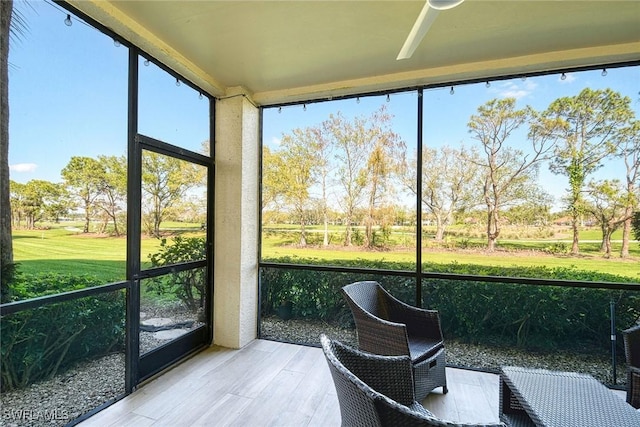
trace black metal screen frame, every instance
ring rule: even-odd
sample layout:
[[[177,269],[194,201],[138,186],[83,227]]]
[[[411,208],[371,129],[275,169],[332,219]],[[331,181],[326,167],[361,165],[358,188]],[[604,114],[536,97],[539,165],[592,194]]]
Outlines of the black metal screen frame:
[[[212,267],[213,263],[213,224],[214,174],[210,171],[214,167],[213,158],[136,132],[130,141],[130,155],[134,169],[130,171],[128,186],[136,200],[132,200],[134,207],[128,207],[128,215],[133,232],[132,237],[128,240],[137,247],[132,247],[129,262],[131,262],[132,296],[130,327],[131,343],[132,384],[136,385],[171,366],[183,358],[210,345],[213,339],[213,319],[212,315],[213,279]],[[205,246],[205,259],[174,264],[165,266],[142,269],[140,259],[141,207],[142,151],[149,151],[204,167],[207,171],[207,214]],[[206,268],[205,280],[207,284],[205,297],[206,305],[205,310],[206,324],[144,354],[140,354],[139,343],[140,284],[141,280],[189,270],[198,268]]]
[[[497,282],[507,282],[525,285],[537,285],[592,288],[614,290],[638,290],[638,285],[631,283],[578,281],[573,280],[518,277],[484,276],[461,274],[438,273],[423,271],[421,246],[422,238],[422,223],[418,219],[416,226],[416,270],[360,269],[356,268],[321,265],[277,263],[262,260],[262,209],[263,133],[264,109],[281,107],[385,95],[396,93],[417,92],[416,135],[417,140],[416,155],[417,160],[416,171],[416,217],[421,219],[422,209],[421,197],[422,189],[422,167],[424,91],[437,88],[493,81],[549,75],[553,74],[635,66],[640,66],[640,60],[558,69],[487,77],[402,88],[392,90],[371,92],[327,98],[319,98],[303,101],[265,105],[260,107],[260,138],[259,233],[258,268],[304,269],[314,271],[364,273],[400,276],[405,277],[410,276],[415,277],[416,288],[414,305],[422,306],[422,280],[431,278],[436,279],[452,279],[464,281]],[[262,288],[260,274],[258,274],[258,288],[261,296]],[[258,329],[260,334],[261,309],[259,310]]]
[[[131,393],[141,382],[195,352],[211,344],[213,340],[213,263],[215,162],[215,98],[188,79],[174,71],[124,38],[64,1],[52,0],[56,5],[82,20],[89,26],[104,34],[128,49],[127,130],[128,149],[127,162],[127,213],[141,209],[141,190],[139,185],[131,185],[131,181],[140,180],[141,150],[136,151],[139,147],[201,165],[207,168],[207,196],[206,259],[141,271],[140,252],[140,239],[141,223],[139,215],[127,214],[126,280],[108,284],[7,303],[0,305],[0,317],[48,305],[102,294],[122,289],[126,289],[126,306],[125,393],[100,405],[70,422],[69,426],[75,425]],[[208,156],[178,147],[138,134],[138,117],[139,61],[141,57],[152,62],[167,73],[193,89],[206,98],[209,105],[208,116],[210,151]],[[175,345],[167,344],[159,347],[140,357],[139,350],[139,315],[140,293],[139,284],[141,279],[177,271],[206,267],[207,291],[205,313],[207,325],[196,329],[175,340]],[[140,359],[153,361],[161,369],[147,369]],[[164,351],[166,356],[159,357]]]

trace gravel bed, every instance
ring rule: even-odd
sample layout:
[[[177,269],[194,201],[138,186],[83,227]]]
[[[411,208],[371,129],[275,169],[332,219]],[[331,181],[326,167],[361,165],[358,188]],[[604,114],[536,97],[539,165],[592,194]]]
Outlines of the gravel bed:
[[[529,352],[524,350],[512,348],[501,348],[488,346],[467,344],[452,340],[445,341],[447,364],[451,366],[469,367],[492,372],[498,372],[501,366],[522,366],[563,371],[579,371],[590,374],[604,384],[612,384],[611,360],[609,356],[600,356],[559,351],[548,353]],[[293,319],[285,321],[275,316],[262,318],[262,328],[261,333],[263,338],[310,345],[319,346],[319,335],[324,333],[329,337],[357,347],[357,338],[354,329],[346,329],[324,322]],[[617,367],[617,385],[626,384],[626,367],[621,359]]]
[[[15,427],[62,426],[101,405],[125,393],[125,357],[123,353],[116,353],[94,360],[81,362],[50,379],[34,383],[23,389],[14,390],[0,394],[0,426]],[[150,307],[141,307],[141,319],[162,318],[170,318],[173,323],[194,321],[190,327],[182,329],[186,332],[204,324],[197,320],[198,316],[176,304]],[[170,339],[159,338],[157,333],[140,331],[140,352],[144,353],[170,341]]]
[[[108,401],[117,397],[125,392],[125,358],[123,353],[116,353],[94,360],[80,363],[49,380],[37,382],[23,389],[9,391],[0,395],[0,406],[2,410],[0,425],[9,427],[20,426],[62,426]]]

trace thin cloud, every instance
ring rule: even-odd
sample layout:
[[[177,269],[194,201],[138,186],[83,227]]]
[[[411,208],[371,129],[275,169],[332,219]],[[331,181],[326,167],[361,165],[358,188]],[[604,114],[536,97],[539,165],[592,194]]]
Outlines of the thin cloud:
[[[22,173],[31,173],[35,171],[37,169],[38,165],[34,163],[17,163],[19,164],[10,165],[10,170],[11,172]]]
[[[500,97],[503,98],[511,98],[520,99],[525,97],[529,95],[536,89],[537,85],[535,82],[528,80],[519,82],[513,81],[504,82],[498,85],[494,92]]]
[[[272,137],[271,140],[271,145],[274,146],[280,146],[281,142],[281,139],[277,137]]]

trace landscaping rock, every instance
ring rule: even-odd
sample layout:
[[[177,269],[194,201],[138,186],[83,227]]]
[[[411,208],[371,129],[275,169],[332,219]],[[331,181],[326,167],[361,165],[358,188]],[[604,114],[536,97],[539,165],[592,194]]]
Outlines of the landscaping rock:
[[[164,330],[158,331],[153,333],[154,338],[158,340],[170,340],[175,339],[185,334],[190,331],[187,329],[170,329],[168,330]]]

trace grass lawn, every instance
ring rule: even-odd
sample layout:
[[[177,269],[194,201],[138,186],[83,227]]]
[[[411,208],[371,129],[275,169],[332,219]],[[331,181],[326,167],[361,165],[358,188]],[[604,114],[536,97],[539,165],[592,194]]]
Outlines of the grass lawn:
[[[422,261],[430,263],[448,264],[452,263],[485,265],[509,267],[514,266],[545,266],[549,268],[559,267],[574,268],[589,271],[596,271],[634,278],[640,281],[640,260],[636,258],[627,260],[598,258],[591,256],[574,257],[566,256],[556,256],[544,254],[526,255],[499,252],[495,254],[454,251],[430,251],[423,251]],[[289,247],[270,247],[264,244],[262,254],[264,259],[288,256],[298,257],[308,259],[324,259],[328,258],[337,260],[354,259],[407,262],[415,261],[415,255],[414,251],[392,252],[375,252],[336,250],[325,250],[317,248],[308,249]]]
[[[97,276],[107,283],[125,279],[126,238],[81,234],[78,223],[53,224],[45,230],[13,230],[14,258],[20,265],[19,270],[30,274],[42,271],[65,273],[85,273]],[[501,266],[517,266],[574,267],[581,270],[596,271],[625,276],[640,281],[640,245],[635,241],[631,243],[631,258],[623,260],[615,256],[605,260],[598,250],[600,244],[592,242],[600,236],[593,230],[586,230],[582,235],[589,241],[581,244],[582,255],[575,257],[564,255],[554,255],[541,252],[544,247],[556,242],[552,237],[546,240],[510,240],[501,243],[502,252],[488,253],[482,250],[452,249],[439,248],[425,240],[431,246],[423,251],[423,261],[443,264],[456,263]],[[338,244],[330,249],[313,246],[305,248],[295,247],[298,237],[295,226],[277,226],[263,238],[262,255],[266,259],[284,256],[290,256],[308,259],[334,259],[338,260],[357,259],[393,261],[405,263],[415,261],[415,252],[410,246],[392,250],[365,251],[359,248],[345,249]],[[141,252],[143,265],[148,264],[148,255],[158,251],[160,239],[144,237]],[[168,230],[179,230],[186,235],[203,235],[198,225],[167,223]],[[469,239],[473,243],[482,246],[482,239]],[[343,227],[331,227],[334,234],[342,231]],[[620,243],[614,243],[614,251],[619,251]],[[407,230],[395,231],[400,237]],[[316,234],[321,227],[315,227]]]
[[[19,265],[19,270],[26,273],[35,273],[43,271],[67,274],[76,274],[80,273],[94,275],[107,283],[124,279],[126,268],[126,237],[110,237],[91,234],[83,235],[73,223],[44,230],[13,230],[13,239],[14,259]],[[142,243],[141,254],[143,264],[148,264],[148,255],[157,251],[160,245],[160,240],[152,238],[143,238]]]
[[[599,251],[599,235],[593,230],[585,230],[581,235],[585,235],[585,242],[580,244],[581,253],[578,257],[565,254],[551,254],[542,252],[544,248],[558,242],[558,239],[506,240],[499,245],[500,251],[489,253],[482,250],[486,244],[485,239],[467,239],[477,250],[437,248],[430,239],[424,239],[424,244],[431,247],[423,250],[422,260],[426,263],[448,264],[452,263],[485,265],[509,267],[514,266],[537,266],[575,268],[588,271],[595,271],[629,277],[640,282],[640,244],[636,241],[631,242],[630,259],[620,259],[617,255],[622,245],[618,242],[613,244],[613,258],[605,259]],[[338,245],[329,249],[323,249],[317,245],[305,248],[297,247],[299,236],[294,226],[286,226],[283,233],[264,233],[262,251],[263,259],[267,259],[288,256],[310,259],[334,259],[339,260],[354,259],[407,262],[415,261],[415,249],[407,248],[384,251],[365,251],[357,248],[347,249]],[[342,230],[332,226],[330,232],[335,233]],[[571,236],[566,241],[570,249],[571,243]],[[620,236],[614,234],[614,240]]]

